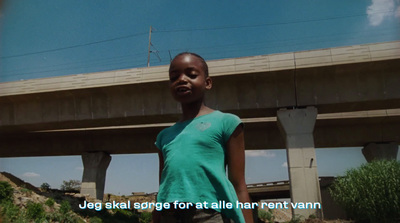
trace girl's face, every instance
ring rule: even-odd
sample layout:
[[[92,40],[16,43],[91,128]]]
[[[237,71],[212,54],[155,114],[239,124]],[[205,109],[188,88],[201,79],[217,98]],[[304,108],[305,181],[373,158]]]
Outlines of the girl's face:
[[[188,54],[184,54],[175,58],[171,63],[169,71],[170,88],[172,95],[178,102],[183,103],[190,103],[198,101],[204,98],[205,91],[211,89],[212,85],[211,78],[206,76],[204,71],[204,67],[202,61],[198,57]]]

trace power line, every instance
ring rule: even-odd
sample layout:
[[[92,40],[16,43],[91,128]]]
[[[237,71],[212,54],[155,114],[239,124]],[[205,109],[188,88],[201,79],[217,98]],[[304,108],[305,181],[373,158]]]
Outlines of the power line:
[[[315,22],[322,21],[340,19],[355,17],[365,16],[369,15],[365,13],[362,14],[351,15],[341,16],[331,17],[316,19],[312,19],[296,21],[281,22],[271,23],[265,23],[253,25],[233,26],[223,26],[219,27],[203,28],[190,28],[184,29],[164,30],[158,30],[154,32],[157,32],[163,33],[176,32],[180,32],[197,31],[218,30],[230,29],[249,28],[255,28],[267,26],[283,25],[292,24],[311,22]],[[394,10],[388,10],[390,11],[385,11],[373,13],[374,14],[383,14],[387,13],[394,12]]]
[[[337,41],[339,39],[354,40],[359,39],[359,36],[347,37],[353,33],[349,32],[349,33],[321,36],[310,39],[310,37],[282,39],[274,41],[268,41],[268,46],[261,45],[267,42],[257,42],[242,44],[235,44],[217,45],[206,47],[198,47],[187,49],[178,48],[161,51],[156,51],[159,52],[168,53],[169,57],[171,57],[171,51],[186,51],[191,50],[202,51],[212,49],[213,52],[205,53],[209,56],[218,54],[221,52],[217,52],[217,48],[224,48],[224,52],[236,53],[248,51],[263,51],[274,48],[278,49],[284,46],[293,46],[297,47],[309,44],[312,42],[314,44],[332,41],[326,38],[334,37]],[[85,61],[81,61],[77,63],[67,63],[44,67],[35,67],[36,71],[24,72],[25,69],[19,70],[10,70],[9,76],[21,76],[31,74],[54,72],[77,69],[82,68],[80,69],[88,68],[96,64],[100,64],[103,68],[104,65],[115,66],[118,64],[126,64],[126,66],[119,67],[116,69],[122,69],[135,67],[146,66],[142,59],[134,60],[135,64],[129,63],[131,54],[130,55],[122,56],[99,59],[100,60]],[[388,28],[380,29],[379,36],[387,36],[384,30],[392,30]],[[139,54],[132,54],[139,57],[144,56],[144,52]],[[71,65],[67,68],[58,68],[56,67]],[[360,34],[365,36],[369,32],[365,32]],[[234,49],[229,49],[229,47],[237,47]],[[115,69],[115,68],[106,69],[106,70]],[[305,42],[304,39],[310,40]]]
[[[365,16],[369,14],[364,13],[362,14],[351,15],[331,17],[316,19],[312,19],[297,21],[280,22],[274,23],[266,23],[253,25],[233,26],[228,26],[204,28],[177,29],[171,30],[154,30],[152,31],[162,33],[179,32],[197,31],[218,30],[231,29],[250,28],[254,28],[266,26],[284,25],[291,24],[322,21],[340,19],[355,17]],[[114,41],[117,40],[124,39],[147,34],[147,32],[141,32],[143,33],[138,33],[109,39],[70,46],[52,49],[46,50],[27,53],[8,56],[1,56],[0,59],[6,59],[38,54],[63,50],[87,46],[101,43]],[[387,11],[383,11],[374,13],[372,14],[383,14],[387,13],[394,12],[394,10]]]
[[[353,39],[357,39],[361,35],[365,36],[371,34],[366,31],[359,32],[361,31],[357,31],[355,32],[349,32],[338,34],[333,34],[335,35],[330,34],[319,36],[318,37],[308,36],[300,38],[299,37],[283,39],[263,41],[248,43],[236,43],[220,45],[215,45],[204,47],[192,47],[191,50],[203,50],[220,48],[224,48],[224,52],[226,47],[246,47],[250,46],[249,50],[250,49],[254,49],[254,50],[258,49],[260,44],[268,43],[268,45],[272,45],[274,46],[262,47],[263,48],[278,48],[284,46],[288,46],[288,42],[289,43],[293,41],[299,42],[303,42],[305,40],[310,40],[301,45],[307,44],[311,42],[316,43],[320,42],[318,39],[322,39],[331,38],[337,40],[338,38]],[[375,36],[383,36],[388,35],[383,32],[391,30],[394,28],[400,28],[400,26],[396,26],[396,27],[380,29]],[[184,51],[188,49],[184,48],[173,48],[175,49],[162,50],[159,52],[164,52],[165,54],[169,51]],[[325,42],[330,40],[325,40],[321,42]],[[358,34],[358,36],[354,36],[354,34]],[[296,44],[291,45],[298,45],[298,43],[294,43]]]
[[[147,34],[145,33],[139,33],[135,34],[109,39],[98,41],[82,44],[69,46],[65,47],[52,49],[34,52],[21,54],[17,55],[8,56],[4,56],[0,57],[1,59],[5,59],[19,57],[37,54],[45,53],[49,52],[53,52],[63,50],[70,49],[74,48],[87,46],[101,43],[114,41],[117,40],[129,38],[137,36]]]
[[[54,72],[65,71],[77,69],[81,69],[90,68],[86,65],[74,65],[76,66],[72,66],[65,68],[60,68],[46,69],[47,67],[44,68],[44,70],[25,72],[16,73],[8,75],[9,76],[17,77],[32,74],[36,74]],[[105,69],[97,69],[100,70],[95,72],[99,72],[112,70],[115,70],[115,68],[109,68],[109,66],[120,64],[127,64],[126,66],[122,67],[118,67],[118,69],[127,69],[132,67],[131,63],[130,65],[131,59],[127,58],[129,59],[124,59],[124,61],[114,62],[109,63],[105,62],[101,63],[101,66],[107,66],[107,68]],[[137,62],[136,66],[145,66],[145,62],[144,64],[142,60],[136,60]]]
[[[144,53],[133,53],[135,54],[130,54],[115,56],[111,57],[103,58],[88,60],[80,60],[77,62],[62,63],[58,64],[53,64],[49,66],[45,66],[35,67],[35,69],[48,68],[56,67],[71,66],[76,66],[81,64],[86,65],[92,65],[98,63],[104,63],[119,60],[127,60],[132,58],[133,57],[143,57]],[[20,72],[26,69],[27,68],[17,68],[19,69],[8,70],[8,72]]]

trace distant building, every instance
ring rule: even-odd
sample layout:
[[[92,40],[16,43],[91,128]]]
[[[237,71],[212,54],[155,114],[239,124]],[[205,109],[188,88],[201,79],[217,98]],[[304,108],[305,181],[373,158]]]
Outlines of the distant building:
[[[135,196],[145,196],[148,195],[144,192],[132,192],[132,195]]]

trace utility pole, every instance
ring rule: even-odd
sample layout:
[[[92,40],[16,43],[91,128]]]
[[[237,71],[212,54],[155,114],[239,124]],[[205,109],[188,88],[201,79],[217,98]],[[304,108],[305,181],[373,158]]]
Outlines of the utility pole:
[[[149,34],[149,38],[148,51],[147,68],[148,67],[150,66],[150,55],[151,49],[150,51],[151,45],[151,38],[152,30],[152,26],[150,26]]]

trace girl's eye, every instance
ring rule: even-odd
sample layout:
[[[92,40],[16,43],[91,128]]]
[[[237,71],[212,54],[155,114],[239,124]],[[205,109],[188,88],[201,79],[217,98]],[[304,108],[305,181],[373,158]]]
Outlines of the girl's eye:
[[[197,77],[197,74],[189,74],[188,76],[193,79]]]
[[[178,79],[179,75],[175,72],[170,72],[169,75],[169,80],[172,82]]]

